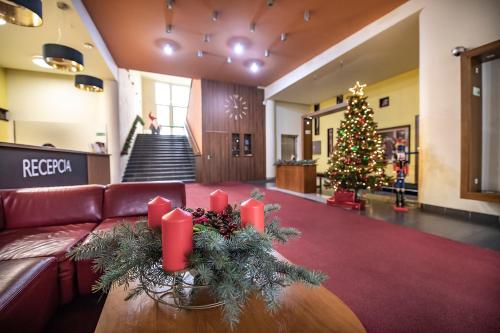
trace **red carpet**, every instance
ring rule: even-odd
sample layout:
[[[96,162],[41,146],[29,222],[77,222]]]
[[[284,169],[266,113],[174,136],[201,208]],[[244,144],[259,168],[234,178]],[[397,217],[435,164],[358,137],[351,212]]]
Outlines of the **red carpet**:
[[[278,250],[286,257],[293,262],[324,271],[331,277],[324,285],[342,299],[358,316],[369,332],[500,332],[500,253],[460,243],[399,226],[357,215],[351,212],[296,197],[276,191],[264,190],[267,202],[278,203],[283,206],[279,214],[283,225],[297,227],[303,232],[302,238],[290,242]],[[222,188],[229,193],[230,202],[238,202],[246,198],[255,186],[237,183],[227,183],[219,186],[187,185],[187,203],[189,207],[208,207],[208,194],[217,188]]]

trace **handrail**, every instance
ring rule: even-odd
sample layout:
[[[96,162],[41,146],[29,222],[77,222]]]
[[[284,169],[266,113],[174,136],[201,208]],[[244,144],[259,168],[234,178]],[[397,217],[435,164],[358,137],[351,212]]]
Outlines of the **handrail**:
[[[196,156],[201,156],[201,151],[193,135],[188,122],[187,123],[187,119],[185,122],[185,127],[187,134],[188,139],[191,144],[191,146],[193,150],[193,154]]]
[[[138,115],[137,115],[133,122],[125,141],[123,147],[121,151],[121,156],[126,155],[128,155],[131,144],[133,139],[136,132],[136,127],[139,122],[143,127],[145,125],[144,120]]]

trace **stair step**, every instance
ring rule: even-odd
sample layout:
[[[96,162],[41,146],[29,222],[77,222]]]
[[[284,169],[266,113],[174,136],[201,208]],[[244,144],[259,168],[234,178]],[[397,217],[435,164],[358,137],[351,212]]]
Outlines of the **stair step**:
[[[134,159],[145,160],[155,160],[153,161],[160,160],[167,160],[165,161],[172,160],[185,159],[194,160],[194,155],[189,155],[185,154],[187,155],[176,155],[172,156],[166,155],[144,156],[132,156],[128,159],[130,160]]]
[[[176,170],[195,169],[195,165],[193,164],[182,164],[172,165],[168,164],[170,165],[157,165],[145,166],[147,165],[135,166],[127,167],[126,170],[129,171],[151,171],[172,170]]]
[[[147,152],[135,152],[130,155],[133,156],[152,156],[161,155],[170,156],[183,156],[187,155],[189,156],[193,155],[191,151],[187,151],[181,152],[177,151],[171,152],[173,151],[168,152],[158,151],[149,151]]]
[[[194,170],[182,170],[184,171],[178,170],[172,170],[170,171],[154,171],[150,172],[146,171],[141,171],[127,172],[126,171],[125,176],[146,175],[160,176],[163,175],[179,175],[194,174]]]
[[[164,177],[166,176],[158,177],[127,177],[123,178],[124,183],[125,182],[138,182],[151,181],[170,180],[174,180],[189,181],[193,182],[196,180],[194,176],[194,175],[191,177]]]

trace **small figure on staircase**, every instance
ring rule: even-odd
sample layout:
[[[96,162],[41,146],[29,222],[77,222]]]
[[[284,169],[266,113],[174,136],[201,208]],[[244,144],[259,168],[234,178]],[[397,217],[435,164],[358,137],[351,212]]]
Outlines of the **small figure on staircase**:
[[[404,140],[398,139],[395,145],[395,151],[393,159],[393,168],[396,174],[396,180],[394,184],[394,188],[396,193],[396,201],[393,207],[395,211],[400,212],[406,212],[409,210],[405,205],[405,199],[404,195],[405,191],[405,177],[408,175],[409,171],[408,149]]]
[[[160,133],[160,126],[159,126],[157,121],[157,117],[152,114],[152,112],[149,112],[148,116],[151,122],[150,127],[152,134],[157,135],[161,134]]]

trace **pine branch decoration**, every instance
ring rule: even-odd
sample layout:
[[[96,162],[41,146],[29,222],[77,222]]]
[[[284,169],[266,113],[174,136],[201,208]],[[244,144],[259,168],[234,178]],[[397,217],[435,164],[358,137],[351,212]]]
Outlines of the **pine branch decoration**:
[[[300,232],[293,228],[281,228],[276,214],[280,205],[268,204],[265,210],[265,232],[261,234],[252,227],[241,228],[238,208],[229,206],[223,214],[198,209],[190,210],[198,223],[193,225],[193,250],[189,257],[189,270],[197,284],[209,286],[212,294],[217,301],[223,302],[224,318],[232,328],[236,325],[248,299],[254,293],[262,298],[270,311],[274,311],[279,305],[278,296],[281,289],[295,282],[304,283],[311,286],[318,286],[328,277],[321,272],[310,270],[278,259],[274,254],[273,242],[286,243],[289,239],[300,236]],[[140,221],[133,225],[123,222],[108,232],[93,233],[90,239],[70,252],[70,257],[75,260],[93,260],[95,269],[103,273],[92,290],[109,292],[112,287],[123,286],[127,288],[134,282],[140,282],[128,291],[127,300],[133,299],[149,290],[172,283],[177,277],[163,270],[162,261],[161,231],[149,229],[146,221]],[[262,201],[264,194],[255,189],[251,196]],[[235,224],[237,228],[229,233],[220,232]]]

